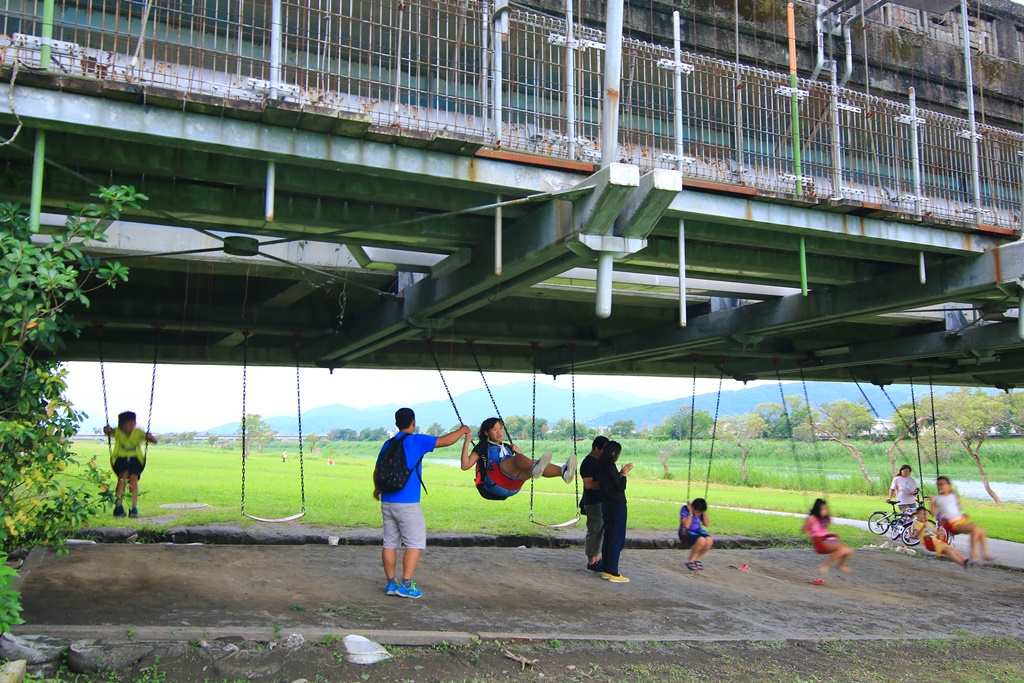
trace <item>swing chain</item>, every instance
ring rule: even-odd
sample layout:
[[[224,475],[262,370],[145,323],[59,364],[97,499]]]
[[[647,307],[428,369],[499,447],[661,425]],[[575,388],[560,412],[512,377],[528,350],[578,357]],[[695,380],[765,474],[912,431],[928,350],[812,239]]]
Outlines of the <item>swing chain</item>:
[[[437,357],[430,337],[425,337],[425,341],[432,358],[437,369],[444,387],[449,400],[452,406],[460,425],[464,424],[445,378]]]
[[[241,445],[242,457],[241,480],[241,514],[245,515],[245,495],[246,473],[247,444],[246,423],[246,407],[247,361],[249,330],[242,330],[243,338],[243,366],[242,389]]]
[[[809,396],[805,376],[802,364],[799,369],[806,409],[807,411],[807,420],[810,432],[809,436],[821,479],[821,489],[823,494],[825,492],[827,480],[823,468],[823,464],[816,435],[816,431],[813,419],[813,410],[809,400]]]
[[[487,381],[486,376],[478,359],[473,346],[473,340],[467,339],[467,344],[470,350],[472,357],[482,379],[484,385],[496,414],[502,426],[509,443],[512,444],[513,440],[509,433],[506,425],[498,407],[496,401]]]
[[[936,476],[936,480],[940,476],[939,471],[939,457],[936,415],[935,413],[933,380],[930,366],[929,369],[929,393],[931,412],[931,424],[933,435],[934,456]],[[923,481],[924,475],[922,470],[919,474]],[[923,487],[922,489],[922,497],[923,495]]]
[[[778,388],[779,388],[781,406],[792,457],[797,468],[798,472],[798,481],[800,488],[804,495],[806,504],[806,488],[803,478],[803,473],[797,453],[792,424],[787,406],[777,359],[773,359]]]
[[[570,348],[571,392],[572,415],[573,429],[573,456],[572,461],[578,464],[577,441],[576,399],[575,382],[575,357],[576,345],[571,343]],[[575,497],[578,509],[581,498],[579,491],[579,479],[581,478],[574,473],[575,493]]]
[[[155,387],[158,359],[160,334],[163,329],[163,325],[153,325],[154,335],[154,351],[151,381],[151,390],[149,406],[149,411],[147,419],[146,435],[149,436],[152,423],[152,419],[155,396]],[[149,438],[145,440],[143,461],[148,455]]]
[[[303,446],[302,414],[301,405],[300,361],[300,346],[301,332],[294,332],[295,342],[296,376],[297,412],[300,476],[301,504],[301,512],[305,513],[306,509],[305,498],[304,475]]]
[[[690,494],[694,441],[695,399],[697,375],[697,367],[698,355],[693,353],[693,377],[691,391],[691,404],[689,438],[688,467],[687,474],[687,490],[686,501],[690,502]]]
[[[537,374],[537,346],[535,341],[533,345],[532,367],[533,365],[532,380],[532,398],[531,421],[531,460],[535,458],[536,422],[536,396]],[[534,494],[535,486],[534,479],[531,475],[530,482],[529,518],[532,523],[534,520]]]
[[[911,400],[912,406],[915,443],[918,462],[918,471],[920,477],[922,470],[922,461],[919,430],[920,426],[918,422],[915,390],[913,381],[912,366],[907,365],[908,375],[911,393]]]
[[[98,333],[98,350],[103,400],[104,406],[105,428],[110,426],[107,394],[105,376],[105,368],[102,339],[103,323],[95,323]],[[108,450],[108,454],[112,460],[112,441],[111,436],[107,433]]]
[[[705,485],[705,500],[708,496],[711,471],[717,432],[717,425],[719,417],[720,405],[720,401],[724,376],[724,367],[720,372],[713,425],[706,480]]]

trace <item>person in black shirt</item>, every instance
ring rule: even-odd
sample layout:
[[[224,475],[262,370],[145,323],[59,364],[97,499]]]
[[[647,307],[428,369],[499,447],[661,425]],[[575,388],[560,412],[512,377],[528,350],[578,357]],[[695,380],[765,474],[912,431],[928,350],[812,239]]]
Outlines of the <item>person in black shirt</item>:
[[[602,511],[604,523],[604,537],[602,551],[603,572],[601,577],[618,584],[630,581],[619,573],[619,557],[625,545],[627,514],[625,491],[627,482],[626,478],[633,467],[633,463],[628,463],[619,468],[615,467],[621,451],[621,445],[615,441],[609,441],[602,450],[598,480],[602,497]]]
[[[583,460],[579,470],[579,475],[583,483],[583,493],[580,503],[581,512],[587,516],[587,529],[585,547],[588,562],[587,569],[597,572],[603,572],[601,557],[604,526],[602,507],[602,499],[598,477],[601,451],[609,441],[605,436],[597,436],[593,442],[591,451]]]

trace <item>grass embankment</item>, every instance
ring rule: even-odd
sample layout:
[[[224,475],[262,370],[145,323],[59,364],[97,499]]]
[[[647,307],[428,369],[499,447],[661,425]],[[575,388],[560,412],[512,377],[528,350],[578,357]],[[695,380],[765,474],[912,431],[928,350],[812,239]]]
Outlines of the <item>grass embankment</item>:
[[[739,478],[736,457],[718,444],[707,493],[713,534],[786,539],[800,536],[801,519],[725,510],[721,507],[739,507],[805,514],[824,484],[833,516],[866,519],[875,510],[888,508],[883,502],[889,482],[886,463],[878,490],[871,493],[841,493],[832,488],[838,479],[818,477],[823,468],[796,460],[787,462],[785,448],[774,464],[751,453],[748,485],[717,484],[719,479]],[[175,515],[174,525],[194,525],[223,522],[249,522],[240,516],[241,464],[238,449],[204,446],[180,447],[161,444],[150,448],[148,466],[142,479],[141,520],[159,515]],[[379,444],[343,441],[304,456],[306,513],[304,524],[340,527],[380,527],[379,505],[372,497],[371,473]],[[428,488],[424,508],[429,530],[501,534],[536,534],[542,530],[529,522],[530,496],[529,483],[519,495],[505,502],[484,501],[473,488],[473,473],[457,468],[458,446],[433,453],[440,462],[427,462],[425,476]],[[688,497],[704,496],[707,467],[707,444],[695,444],[692,469],[686,450],[670,457],[667,474],[657,453],[667,445],[626,441],[623,459],[638,463],[629,484],[630,529],[662,531],[670,538],[676,530],[679,506]],[[283,444],[251,457],[246,464],[246,512],[263,517],[283,517],[299,511],[301,504],[300,465],[295,444]],[[538,522],[557,523],[576,516],[576,487],[555,479],[541,479],[535,483],[533,508]],[[967,501],[965,506],[993,537],[1024,542],[1024,531],[1017,524],[1024,506]],[[81,455],[107,461],[106,444],[79,441],[75,447]],[[841,535],[854,544],[879,540],[878,536],[845,527]],[[555,451],[555,462],[565,461],[572,444],[542,442]],[[159,506],[171,503],[205,503],[210,507],[188,510],[161,510]],[[136,520],[115,520],[107,514],[90,521],[95,525],[137,525]],[[755,481],[772,477],[782,486],[752,485]],[[843,460],[820,460],[839,470]],[[288,462],[281,462],[281,450],[289,451]],[[857,466],[848,458],[847,474]],[[792,473],[784,473],[794,461]]]

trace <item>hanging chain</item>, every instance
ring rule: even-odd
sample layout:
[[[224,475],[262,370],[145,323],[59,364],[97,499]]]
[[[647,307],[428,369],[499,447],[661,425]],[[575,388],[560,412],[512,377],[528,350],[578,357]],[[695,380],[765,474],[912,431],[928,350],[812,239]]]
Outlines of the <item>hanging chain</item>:
[[[793,434],[793,429],[785,397],[777,359],[772,359],[775,366],[775,372],[780,395],[780,398],[784,421],[791,452],[798,474],[798,483],[805,500],[805,507],[807,500],[807,493],[806,488]]]
[[[243,366],[242,389],[242,403],[241,434],[242,442],[241,449],[242,453],[241,484],[241,514],[245,515],[245,495],[246,473],[247,440],[246,427],[246,394],[247,372],[247,359],[249,330],[243,330]]]
[[[303,446],[302,414],[301,403],[300,362],[300,343],[301,333],[295,332],[296,379],[297,409],[299,451],[300,475],[301,503],[301,512],[305,513],[306,509],[305,500],[304,477]]]
[[[881,416],[875,408],[862,387],[851,369],[847,369],[850,375],[858,389],[863,399],[877,420],[881,420]],[[904,456],[903,451],[898,442],[894,442],[893,447],[899,452],[901,456]],[[880,387],[884,394],[885,392],[884,387]],[[888,402],[892,403],[891,398]],[[894,411],[895,413],[895,406],[893,406]],[[888,398],[888,394],[884,395]]]
[[[146,436],[143,460],[144,462],[148,454],[148,447],[150,442],[148,438],[152,424],[153,409],[155,396],[155,387],[158,359],[160,334],[163,329],[162,325],[154,325],[154,351],[151,381],[151,389],[149,407],[149,411],[147,419]]]
[[[687,473],[687,489],[686,502],[690,503],[690,494],[693,454],[693,441],[694,421],[697,372],[697,363],[699,356],[693,353],[693,377],[691,391],[691,404],[689,438],[688,470]]]
[[[537,364],[536,360],[537,350],[537,345],[535,341],[532,344],[533,349],[532,364],[533,368],[532,377],[532,399],[531,422],[531,459],[535,458],[536,424],[536,396],[537,374]],[[530,498],[529,507],[530,521],[534,521],[534,477],[530,476]]]
[[[576,420],[576,402],[575,379],[575,355],[576,345],[571,343],[570,348],[571,390],[572,411],[573,433],[573,456],[572,461],[578,464]],[[580,498],[579,487],[579,478],[574,471],[575,492],[575,496],[577,508],[579,507]]]
[[[939,456],[938,445],[937,426],[934,401],[934,393],[933,380],[931,372],[931,368],[929,368],[929,392],[931,407],[931,418],[932,422],[931,426],[933,434],[934,456],[935,462],[936,480],[940,476],[939,471]],[[920,474],[923,483],[924,474],[922,470]],[[923,487],[920,487],[923,500]]]
[[[343,328],[348,301],[347,290],[349,269],[346,269],[342,285],[342,290],[339,298],[340,310],[337,318],[338,322],[337,327],[339,330]]]
[[[103,400],[104,406],[105,428],[110,427],[108,404],[105,376],[105,368],[103,351],[102,336],[103,325],[98,323],[96,325],[99,333],[98,342],[98,350],[100,369]],[[106,434],[108,446],[108,455],[112,460],[112,439],[110,434]]]
[[[461,427],[464,424],[445,378],[437,357],[430,337],[426,337],[425,342],[433,360],[442,382],[449,400],[452,406]]]
[[[717,426],[719,414],[721,393],[724,376],[724,369],[720,369],[720,374],[713,425],[711,442],[709,455],[704,498],[708,497],[711,470],[717,431]]]
[[[496,415],[503,427],[505,435],[511,445],[514,441],[509,433],[492,392],[489,386],[484,372],[475,352],[473,345],[473,340],[466,339],[468,345],[473,359],[476,365],[486,390],[494,408]]]
[[[823,464],[816,434],[816,430],[813,419],[813,410],[809,400],[807,385],[802,364],[799,368],[803,392],[807,413],[807,420],[810,431],[809,437],[811,440],[812,448],[819,473],[822,493],[826,490],[827,479],[823,469]]]
[[[911,393],[911,398],[913,414],[913,419],[915,443],[919,468],[919,476],[922,476],[922,460],[919,431],[920,427],[918,420],[916,408],[916,398],[912,372],[912,366],[908,366],[908,374]]]

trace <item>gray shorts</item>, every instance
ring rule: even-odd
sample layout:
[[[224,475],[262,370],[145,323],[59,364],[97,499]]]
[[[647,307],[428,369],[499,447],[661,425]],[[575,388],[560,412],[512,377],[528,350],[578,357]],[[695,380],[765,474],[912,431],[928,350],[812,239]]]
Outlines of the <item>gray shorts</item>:
[[[426,548],[426,531],[425,520],[420,503],[394,503],[382,502],[381,506],[383,522],[383,548],[388,549],[397,549],[401,547],[422,550]]]

